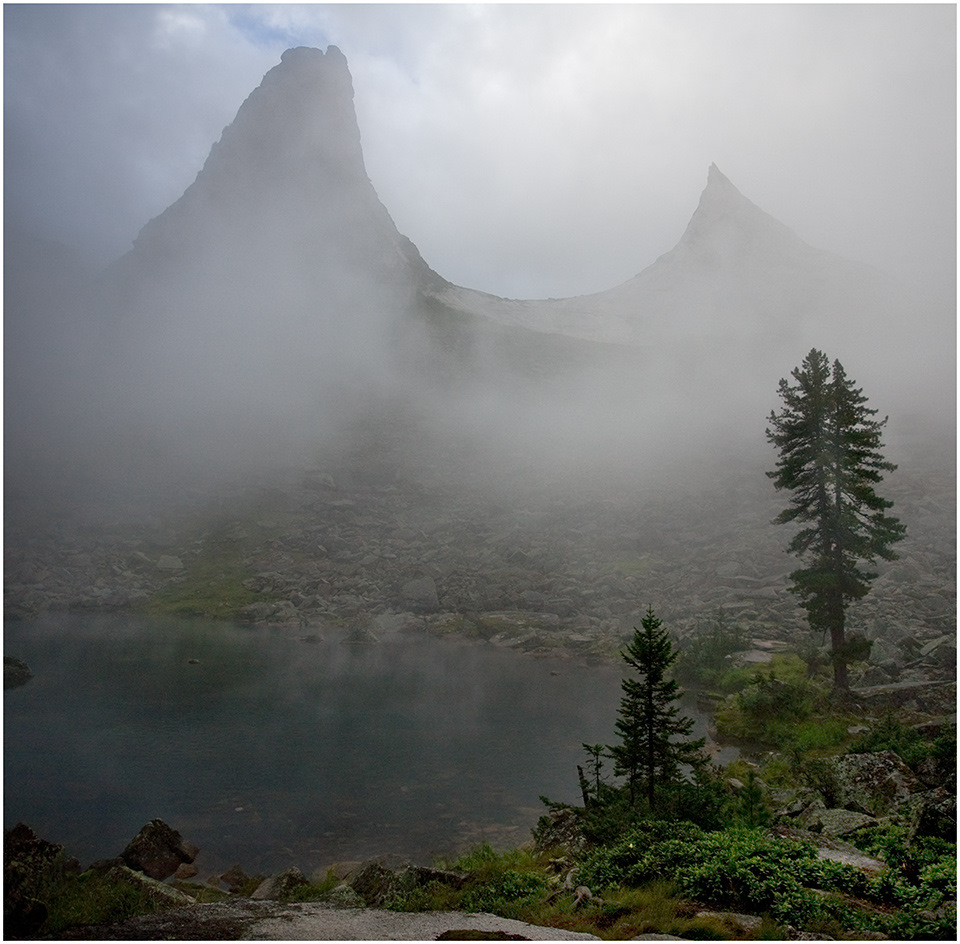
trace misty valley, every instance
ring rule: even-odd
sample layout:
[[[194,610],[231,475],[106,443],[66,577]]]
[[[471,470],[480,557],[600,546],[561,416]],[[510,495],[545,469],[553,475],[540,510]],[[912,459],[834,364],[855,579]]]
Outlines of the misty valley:
[[[579,298],[510,300],[447,282],[397,229],[366,174],[347,58],[333,47],[289,49],[246,100],[183,195],[142,229],[129,252],[100,273],[13,224],[5,228],[5,794],[9,917],[23,937],[115,922],[134,914],[253,897],[414,911],[486,912],[613,938],[649,931],[732,938],[800,933],[926,937],[956,933],[956,531],[955,300],[813,247],[746,198],[714,164],[680,242],[622,285]],[[153,820],[189,871],[149,866],[124,844]],[[420,862],[401,866],[374,858],[389,852]]]

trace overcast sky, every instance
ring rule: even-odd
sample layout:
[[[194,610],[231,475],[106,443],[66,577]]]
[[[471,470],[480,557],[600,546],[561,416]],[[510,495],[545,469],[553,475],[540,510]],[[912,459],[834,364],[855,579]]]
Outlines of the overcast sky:
[[[101,264],[125,252],[142,226],[180,196],[247,95],[290,45],[339,46],[350,63],[368,174],[399,229],[414,241],[430,266],[455,283],[511,297],[567,296],[609,288],[639,272],[676,243],[694,210],[711,161],[748,197],[813,244],[908,278],[955,285],[956,183],[956,24],[953,4],[933,5],[285,5],[4,5],[5,210],[44,235],[77,246]]]

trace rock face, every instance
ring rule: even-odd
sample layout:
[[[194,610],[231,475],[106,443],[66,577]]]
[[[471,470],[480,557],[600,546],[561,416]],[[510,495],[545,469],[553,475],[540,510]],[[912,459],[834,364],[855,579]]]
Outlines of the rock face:
[[[179,437],[192,430],[208,437],[238,436],[262,421],[261,434],[280,435],[279,422],[303,419],[338,384],[372,379],[396,344],[396,317],[405,311],[418,283],[435,278],[411,242],[400,235],[366,175],[353,101],[352,81],[344,55],[333,45],[325,51],[302,47],[288,50],[247,99],[208,156],[194,183],[165,211],[142,228],[133,248],[105,274],[96,307],[110,313],[111,325],[103,352],[104,398],[115,384],[120,394],[104,401],[117,422],[145,413],[160,418]],[[197,413],[198,404],[223,403],[206,420]],[[216,368],[229,350],[230,370]]]
[[[155,819],[143,827],[120,855],[122,862],[131,869],[141,872],[153,879],[163,880],[174,874],[182,863],[192,863],[199,851],[197,847],[182,838],[181,834],[170,827],[161,820]]]
[[[47,870],[61,862],[65,872],[80,872],[78,861],[65,858],[63,847],[38,837],[30,827],[23,823],[19,823],[10,830],[4,832],[4,938],[28,937],[33,935],[46,919],[48,912],[42,900],[44,879]]]
[[[843,844],[835,842],[862,829],[891,819],[906,824],[910,836],[935,836],[952,842],[956,834],[956,793],[941,785],[931,788],[914,774],[894,751],[842,755],[829,762],[819,791],[809,790],[789,797],[776,814],[778,832],[816,839],[823,848],[844,851]],[[824,851],[823,857],[849,861],[858,851],[849,846],[843,858]]]
[[[922,786],[914,774],[894,751],[846,755],[837,759],[834,765],[837,778],[838,800],[842,807],[872,816],[884,814],[906,801],[914,794],[922,790]]]

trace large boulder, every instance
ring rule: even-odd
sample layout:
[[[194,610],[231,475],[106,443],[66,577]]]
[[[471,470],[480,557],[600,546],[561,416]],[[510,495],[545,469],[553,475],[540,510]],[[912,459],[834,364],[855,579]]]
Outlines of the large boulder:
[[[417,888],[435,882],[458,888],[462,886],[467,876],[462,873],[417,866],[407,862],[398,863],[394,857],[382,857],[364,862],[347,878],[346,884],[369,906],[379,907],[392,897],[408,894]]]
[[[65,857],[63,847],[38,837],[29,826],[19,823],[4,834],[4,938],[33,936],[47,918],[48,911],[44,900],[47,875],[51,870],[79,872],[81,868],[76,860]]]
[[[882,752],[851,754],[837,758],[834,764],[836,780],[836,806],[873,816],[885,815],[909,800],[912,795],[923,790],[923,786],[917,778],[896,752],[889,750]]]
[[[127,867],[161,881],[173,875],[182,863],[192,863],[199,851],[198,847],[187,841],[176,831],[159,819],[154,819],[142,828],[121,854],[120,858]]]
[[[911,819],[910,832],[911,838],[918,836],[931,836],[954,842],[957,834],[957,817],[956,813],[957,799],[956,794],[943,787],[939,787],[920,794],[915,798],[915,805]]]
[[[813,805],[798,820],[799,825],[804,829],[834,839],[850,835],[862,828],[876,824],[876,819],[870,815],[851,810],[841,809],[830,809]]]

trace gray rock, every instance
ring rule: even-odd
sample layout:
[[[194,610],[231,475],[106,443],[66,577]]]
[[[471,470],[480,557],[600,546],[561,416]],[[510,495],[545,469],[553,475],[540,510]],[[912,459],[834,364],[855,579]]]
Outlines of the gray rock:
[[[376,907],[395,896],[408,894],[417,888],[433,882],[438,882],[454,888],[462,887],[466,876],[462,873],[417,866],[396,857],[380,857],[363,863],[348,877],[346,884],[368,905]]]
[[[187,841],[175,830],[159,819],[154,819],[143,827],[121,854],[120,858],[126,866],[161,881],[173,875],[182,862],[192,863],[199,851],[197,847]]]
[[[308,880],[298,868],[294,866],[272,876],[264,880],[251,895],[252,900],[283,900],[299,887],[308,884]]]
[[[401,588],[401,595],[403,599],[412,609],[422,612],[435,612],[439,610],[440,604],[435,581],[430,577],[419,577],[404,584]]]
[[[116,864],[104,874],[104,878],[112,882],[130,885],[148,893],[151,899],[158,904],[171,906],[180,906],[194,903],[195,899],[176,888],[139,871],[130,868],[122,864]]]
[[[812,832],[818,833],[828,838],[841,838],[851,834],[858,829],[876,824],[877,820],[872,816],[851,810],[841,809],[823,809],[811,808],[798,819],[801,827]]]
[[[228,890],[231,894],[238,894],[251,879],[243,870],[239,865],[235,865],[218,877],[218,882]]]
[[[576,858],[586,850],[587,840],[580,825],[576,812],[571,807],[557,810],[552,810],[540,818],[533,831],[536,850],[541,851],[551,850],[555,853],[559,852]]]
[[[910,828],[910,836],[929,836],[941,838],[950,841],[955,841],[957,830],[957,795],[942,786],[917,795]]]
[[[873,753],[851,754],[837,758],[833,765],[836,776],[838,799],[843,808],[874,816],[891,812],[899,805],[909,800],[912,794],[922,791],[922,785],[913,773],[893,750]]]
[[[184,569],[184,565],[179,557],[172,555],[161,555],[157,561],[156,568],[161,571],[168,572],[178,572]]]

